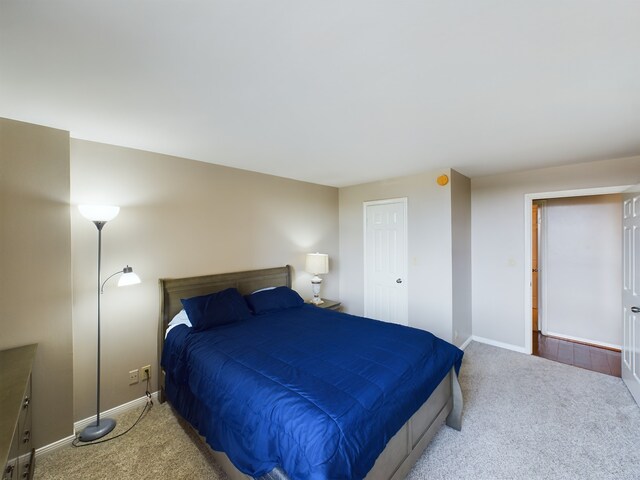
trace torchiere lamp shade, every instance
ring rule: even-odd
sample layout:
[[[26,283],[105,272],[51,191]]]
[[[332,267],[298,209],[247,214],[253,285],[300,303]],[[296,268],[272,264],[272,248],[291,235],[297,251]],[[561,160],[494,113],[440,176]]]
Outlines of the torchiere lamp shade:
[[[98,205],[79,205],[78,208],[81,214],[86,218],[94,222],[107,222],[115,218],[119,214],[120,207],[116,206]]]

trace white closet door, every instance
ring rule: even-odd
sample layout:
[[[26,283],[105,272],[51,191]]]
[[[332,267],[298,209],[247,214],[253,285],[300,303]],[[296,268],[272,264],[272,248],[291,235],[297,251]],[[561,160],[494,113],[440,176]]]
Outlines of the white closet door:
[[[624,381],[636,401],[640,405],[640,185],[637,185],[624,195],[623,200],[623,321],[622,376]]]
[[[365,202],[364,207],[365,232],[364,247],[365,256],[364,260],[365,268],[364,276],[365,280],[365,316],[376,319],[400,324],[408,325],[407,267],[407,198],[369,202]]]

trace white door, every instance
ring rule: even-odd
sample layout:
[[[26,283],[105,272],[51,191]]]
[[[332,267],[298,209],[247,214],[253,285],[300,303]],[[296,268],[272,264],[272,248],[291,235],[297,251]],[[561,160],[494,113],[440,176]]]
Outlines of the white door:
[[[365,313],[366,317],[400,324],[408,325],[407,267],[407,198],[370,202],[365,202],[364,207],[365,233],[364,245]]]
[[[624,194],[623,201],[623,327],[622,370],[622,378],[638,404],[640,402],[640,184]]]

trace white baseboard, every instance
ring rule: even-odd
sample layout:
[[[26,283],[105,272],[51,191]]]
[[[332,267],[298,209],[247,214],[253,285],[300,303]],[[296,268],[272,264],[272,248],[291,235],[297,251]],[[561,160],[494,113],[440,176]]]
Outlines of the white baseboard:
[[[623,346],[619,345],[613,344],[577,337],[548,331],[543,334],[563,339],[584,343],[586,343],[597,346],[605,347],[607,348],[621,350]]]
[[[146,395],[126,403],[103,412],[101,412],[101,416],[109,417],[118,415],[129,411],[137,407],[143,407],[146,402],[147,398]],[[77,432],[83,429],[88,425],[96,420],[96,415],[78,421],[74,423],[74,432]],[[158,396],[158,392],[154,392],[152,395],[152,399],[155,403],[159,403]]]
[[[46,454],[63,447],[70,445],[76,437],[76,433],[97,419],[95,414],[94,416],[75,422],[74,425],[74,434],[42,447],[36,449],[36,457]],[[129,411],[138,407],[143,407],[146,402],[146,395],[126,403],[103,412],[101,412],[101,416],[109,417],[110,416],[115,416]],[[152,399],[156,404],[159,403],[159,392],[152,393]]]
[[[524,347],[514,345],[485,338],[473,335],[471,340],[497,347],[521,353],[527,353]]]
[[[44,446],[37,449],[35,455],[37,459],[40,456],[51,452],[63,447],[70,445],[76,437],[75,435],[71,435],[50,444]]]
[[[465,342],[459,347],[461,350],[465,350],[469,344],[470,344],[473,339],[473,336],[469,336]]]

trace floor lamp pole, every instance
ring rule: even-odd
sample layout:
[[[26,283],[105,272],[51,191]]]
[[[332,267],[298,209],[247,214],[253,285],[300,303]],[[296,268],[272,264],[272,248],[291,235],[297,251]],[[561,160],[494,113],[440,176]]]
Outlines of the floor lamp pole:
[[[96,376],[97,380],[97,391],[96,395],[97,401],[96,412],[96,424],[100,426],[100,401],[101,379],[101,238],[102,228],[106,222],[94,222],[98,230],[98,246],[97,269],[97,372]]]
[[[100,416],[101,366],[101,308],[100,304],[101,296],[101,233],[106,221],[93,221],[98,230],[98,252],[97,275],[97,368],[96,409],[96,421],[88,425],[79,435],[79,440],[84,442],[96,440],[106,435],[113,430],[116,424],[115,420],[107,418],[101,421]]]

